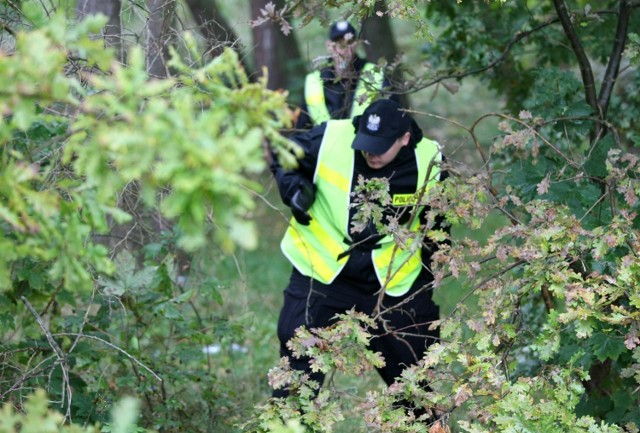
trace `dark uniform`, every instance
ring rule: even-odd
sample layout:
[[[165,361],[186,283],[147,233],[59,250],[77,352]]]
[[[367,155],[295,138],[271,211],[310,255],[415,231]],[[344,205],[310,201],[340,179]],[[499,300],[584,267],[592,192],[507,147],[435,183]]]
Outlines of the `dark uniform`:
[[[323,376],[319,373],[311,373],[308,359],[295,359],[285,343],[292,338],[296,329],[301,326],[309,328],[329,326],[335,320],[335,316],[351,309],[370,315],[378,302],[380,286],[372,261],[371,251],[381,237],[372,223],[362,233],[351,233],[353,245],[358,245],[351,249],[346,265],[331,284],[325,284],[303,275],[294,268],[288,286],[284,292],[284,303],[278,323],[278,333],[281,355],[288,357],[292,367],[309,373],[313,379],[322,384]],[[401,303],[401,307],[388,311],[383,317],[393,328],[410,335],[392,335],[381,326],[375,330],[370,349],[384,356],[386,365],[378,371],[386,383],[391,384],[407,366],[412,365],[422,357],[426,349],[438,336],[438,331],[428,329],[431,322],[439,318],[439,311],[431,296],[432,290],[423,290],[416,294],[417,290],[432,281],[433,277],[428,269],[423,268],[408,293],[398,297],[385,295],[382,301],[382,311]],[[366,179],[386,177],[390,184],[390,195],[415,193],[417,180],[417,167],[413,141],[407,146],[403,147],[393,161],[380,169],[373,169],[368,166],[360,151],[355,151],[354,172],[351,188],[352,192],[360,174]],[[306,154],[295,171],[285,171],[275,163],[271,167],[276,179],[283,202],[289,206],[293,195],[298,189],[303,176],[308,182],[313,179],[319,150],[326,126],[326,122],[306,132],[294,135],[291,139],[300,145]],[[434,247],[423,247],[422,254],[423,263],[428,266]],[[276,390],[273,396],[286,396],[287,390]],[[407,211],[399,222],[404,223],[410,217]],[[391,207],[385,212],[396,215],[397,209]],[[351,208],[349,217],[351,221],[356,210]]]
[[[362,70],[367,63],[365,59],[356,56],[353,62],[353,68],[351,73],[346,76],[339,78],[336,77],[334,69],[332,65],[325,67],[321,70],[320,75],[324,89],[325,104],[330,114],[332,119],[346,119],[350,117],[355,92]],[[300,114],[296,121],[295,129],[308,129],[313,127],[314,123],[309,114],[307,105],[303,98]],[[390,85],[389,81],[385,79],[383,83],[383,89],[388,89]],[[397,100],[399,99],[395,94],[392,98]]]
[[[331,60],[327,66],[320,70],[320,79],[322,83],[324,98],[324,103],[331,119],[346,119],[353,116],[352,109],[354,105],[354,99],[360,80],[363,76],[363,71],[368,64],[366,60],[354,53],[352,59],[343,59],[351,64],[346,68],[343,76],[336,76],[334,63],[335,59]],[[348,21],[339,21],[332,24],[328,36],[330,42],[344,41],[346,37],[353,41],[357,41],[356,30]],[[306,98],[302,98],[301,112],[295,124],[295,129],[308,129],[328,119],[311,118]],[[381,76],[381,82],[377,83],[375,79],[368,84],[376,87],[381,96],[390,93],[390,84],[387,78]],[[399,101],[399,97],[391,94],[389,98]],[[372,80],[368,76],[367,81]]]

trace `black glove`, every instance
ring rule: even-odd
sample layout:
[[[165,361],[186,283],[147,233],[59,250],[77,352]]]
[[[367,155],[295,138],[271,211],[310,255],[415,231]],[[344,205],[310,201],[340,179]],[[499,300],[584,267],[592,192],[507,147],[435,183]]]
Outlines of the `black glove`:
[[[307,211],[311,206],[315,199],[315,186],[311,183],[305,180],[300,183],[297,191],[294,194],[290,200],[290,206],[293,216],[300,225],[309,225],[312,218]]]

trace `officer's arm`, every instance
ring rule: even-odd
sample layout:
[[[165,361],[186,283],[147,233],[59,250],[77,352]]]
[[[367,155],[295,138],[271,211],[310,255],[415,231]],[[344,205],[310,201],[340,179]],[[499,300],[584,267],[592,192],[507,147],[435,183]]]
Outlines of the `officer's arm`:
[[[290,170],[283,168],[275,157],[270,166],[271,171],[275,178],[280,194],[282,200],[285,205],[290,206],[291,199],[300,188],[304,184],[308,185],[312,184],[319,150],[325,127],[325,123],[308,131],[300,132],[292,135],[289,139],[295,142],[303,150],[303,157],[298,159],[298,167]]]
[[[300,106],[300,110],[297,120],[296,118],[295,130],[305,130],[310,128],[314,125],[308,113],[308,109],[305,101],[304,103]]]

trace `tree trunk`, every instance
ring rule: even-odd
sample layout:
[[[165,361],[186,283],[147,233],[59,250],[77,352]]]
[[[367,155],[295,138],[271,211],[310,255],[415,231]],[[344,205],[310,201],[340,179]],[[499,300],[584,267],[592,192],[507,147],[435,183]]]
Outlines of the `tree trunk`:
[[[176,0],[148,0],[149,18],[146,39],[146,49],[147,69],[150,76],[161,78],[169,76],[166,64],[168,56],[168,52],[167,48],[170,37],[170,26],[175,13]]]
[[[383,57],[390,65],[394,62],[399,53],[392,31],[388,14],[379,15],[373,14],[364,20],[362,24],[361,38],[369,42],[365,44],[365,51],[369,60],[376,62]],[[401,83],[402,77],[398,71],[394,71],[388,78],[392,86],[399,89],[402,87],[393,83]],[[382,12],[386,11],[386,2],[381,0],[376,3],[375,10]],[[406,94],[400,94],[400,103],[407,108],[408,105],[408,98]]]
[[[123,45],[121,42],[122,28],[120,19],[121,9],[121,0],[77,0],[76,5],[76,16],[81,20],[87,16],[93,15],[101,13],[108,17],[108,21],[103,30],[102,35],[104,38],[106,46],[112,47],[116,50],[118,59],[122,61],[124,57],[123,52]]]
[[[285,89],[289,90],[294,101],[301,101],[305,74],[306,70],[304,61],[301,56],[293,29],[289,35],[283,35],[278,24],[269,21],[253,28],[253,36],[255,67],[259,75],[262,75],[262,68],[266,67],[268,78],[268,89]],[[251,0],[251,16],[254,20],[262,16],[261,11],[271,0]],[[276,11],[284,6],[284,0],[275,0]]]
[[[195,20],[207,42],[207,49],[206,56],[212,58],[218,57],[226,47],[232,48],[238,53],[244,68],[248,75],[252,75],[254,73],[244,59],[246,58],[243,52],[243,47],[236,34],[231,28],[226,20],[220,12],[215,2],[211,0],[185,0]]]

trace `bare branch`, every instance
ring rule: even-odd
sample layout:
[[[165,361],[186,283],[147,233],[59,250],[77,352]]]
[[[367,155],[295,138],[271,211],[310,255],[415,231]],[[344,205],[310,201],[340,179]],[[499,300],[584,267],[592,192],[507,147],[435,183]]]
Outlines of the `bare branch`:
[[[627,0],[621,0],[618,18],[618,22],[615,37],[614,44],[601,87],[598,103],[602,112],[602,116],[605,117],[609,104],[612,91],[618,76],[623,51],[626,43],[631,12],[632,7]]]
[[[80,338],[86,338],[95,340],[99,341],[108,346],[118,351],[153,375],[158,381],[163,382],[162,378],[156,373],[133,356],[124,350],[117,346],[99,337],[87,334],[73,333],[57,333],[56,336],[70,336]]]
[[[35,376],[45,371],[50,368],[49,362],[56,356],[50,356],[45,358],[34,367],[28,370],[28,365],[20,378],[10,387],[3,392],[0,396],[0,401],[4,401],[5,397],[11,393],[15,391],[24,383]]]
[[[513,47],[516,43],[534,33],[559,21],[558,17],[554,17],[527,31],[517,33],[514,38],[507,43],[501,55],[486,65],[479,68],[454,74],[449,74],[437,77],[419,86],[417,90],[427,88],[435,84],[451,79],[461,79],[468,76],[476,75],[491,69],[505,60]]]
[[[12,36],[15,37],[15,32],[6,24],[2,21],[0,19],[0,28],[1,28]]]
[[[469,291],[456,305],[447,318],[447,319],[451,319],[456,311],[459,309],[459,306],[464,304],[468,300],[470,296],[474,294],[477,290],[481,288],[491,281],[528,262],[524,260],[518,260],[507,267],[491,275],[480,282]]]
[[[590,62],[581,44],[577,34],[571,22],[571,19],[564,0],[554,0],[554,5],[562,26],[576,56],[581,74],[583,83],[585,90],[585,95],[587,103],[593,108],[595,113],[600,116],[601,112],[596,95],[595,82]]]
[[[71,412],[72,390],[70,385],[69,374],[69,369],[67,363],[67,358],[55,340],[40,316],[29,302],[24,296],[21,296],[21,300],[36,320],[43,332],[49,344],[59,359],[55,362],[61,366],[63,377],[63,386],[62,395],[66,396],[67,404],[67,408],[65,416],[66,418],[71,419]]]

